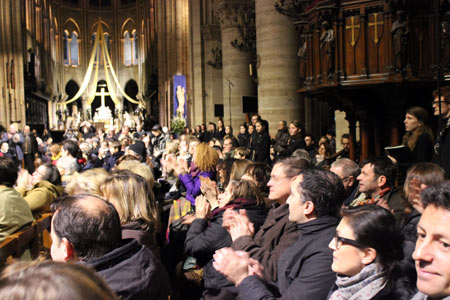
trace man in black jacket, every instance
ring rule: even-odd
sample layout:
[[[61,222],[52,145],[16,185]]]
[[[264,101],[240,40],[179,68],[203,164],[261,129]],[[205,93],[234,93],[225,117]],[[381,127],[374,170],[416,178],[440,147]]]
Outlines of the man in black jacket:
[[[450,174],[450,135],[448,134],[450,126],[450,86],[446,86],[441,89],[441,101],[439,101],[438,91],[437,90],[433,92],[434,101],[432,102],[432,106],[434,110],[434,116],[440,116],[440,131],[436,135],[436,143],[434,147],[434,162],[440,165],[446,172],[448,177]]]
[[[79,262],[91,266],[106,282],[113,291],[122,299],[167,299],[170,291],[168,275],[162,265],[147,247],[139,245],[137,241],[132,239],[122,241],[120,220],[117,212],[111,204],[98,197],[90,195],[79,195],[75,196],[68,196],[53,204],[52,207],[55,211],[52,221],[51,230],[52,243],[51,254],[53,260],[67,262]]]
[[[308,300],[312,299],[317,300],[326,299],[328,292],[335,280],[335,273],[331,270],[332,258],[332,251],[327,247],[334,235],[336,227],[339,221],[337,215],[345,196],[345,192],[340,179],[336,174],[325,170],[313,169],[302,172],[291,184],[291,195],[287,201],[289,208],[289,220],[297,224],[300,235],[299,240],[286,250],[280,258],[278,265],[278,281],[276,290],[268,286],[261,277],[262,273],[258,262],[249,258],[245,252],[235,252],[229,248],[220,249],[214,256],[214,267],[225,275],[228,279],[236,284],[240,298],[248,300],[257,299],[269,300],[278,298],[287,299]]]

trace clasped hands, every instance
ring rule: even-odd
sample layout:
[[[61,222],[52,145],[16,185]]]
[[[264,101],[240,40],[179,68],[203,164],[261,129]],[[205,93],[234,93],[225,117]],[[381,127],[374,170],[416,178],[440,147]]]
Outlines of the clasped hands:
[[[238,212],[232,209],[227,209],[223,216],[223,221],[222,225],[229,233],[233,241],[242,236],[254,236],[254,225],[250,221],[247,215],[246,210],[242,209]]]
[[[224,275],[229,281],[234,283],[237,287],[246,277],[253,275],[257,275],[262,279],[264,279],[263,272],[264,268],[258,261],[250,257],[248,253],[244,251],[235,251],[231,248],[223,248],[218,250],[217,250],[213,256],[214,259],[213,266],[216,270]]]

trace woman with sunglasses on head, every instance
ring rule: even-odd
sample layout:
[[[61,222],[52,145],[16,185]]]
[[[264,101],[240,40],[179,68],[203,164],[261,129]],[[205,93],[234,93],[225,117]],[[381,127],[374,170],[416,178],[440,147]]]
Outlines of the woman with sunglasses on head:
[[[336,230],[336,234],[328,246],[333,250],[333,257],[332,270],[337,273],[337,279],[327,298],[331,300],[357,300],[388,300],[395,299],[399,300],[410,299],[413,293],[399,266],[399,262],[403,258],[402,243],[402,235],[391,212],[381,207],[374,205],[368,205],[345,209],[341,212],[343,217]]]

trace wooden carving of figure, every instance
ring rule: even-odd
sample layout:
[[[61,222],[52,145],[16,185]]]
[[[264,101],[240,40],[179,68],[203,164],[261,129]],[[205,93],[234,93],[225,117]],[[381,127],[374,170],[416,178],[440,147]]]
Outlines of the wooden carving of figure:
[[[300,62],[300,77],[303,81],[306,77],[306,70],[307,48],[307,44],[305,40],[300,48],[299,47],[298,54]]]
[[[409,32],[408,25],[406,20],[404,20],[404,15],[403,11],[398,11],[396,14],[396,19],[392,25],[392,29],[391,29],[393,45],[394,55],[394,68],[396,71],[400,71],[406,67],[407,60],[407,56],[408,38]]]
[[[441,39],[442,37],[441,43],[442,63],[443,69],[447,71],[450,70],[450,18],[450,12],[447,12],[446,15],[447,19],[441,22]]]
[[[333,29],[330,26],[326,20],[322,24],[323,31],[320,37],[320,47],[324,73],[330,77],[332,76],[333,69],[334,63],[334,59],[335,37]]]

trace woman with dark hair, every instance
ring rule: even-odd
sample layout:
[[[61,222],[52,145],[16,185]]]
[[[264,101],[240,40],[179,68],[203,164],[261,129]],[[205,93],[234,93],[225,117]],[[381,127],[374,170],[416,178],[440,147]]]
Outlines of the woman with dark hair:
[[[217,123],[217,125],[216,138],[222,142],[225,135],[225,128],[224,123],[222,119],[219,119]]]
[[[199,266],[204,268],[203,276],[205,293],[211,296],[215,296],[220,299],[218,295],[226,296],[236,291],[234,285],[213,268],[212,264],[215,251],[224,247],[229,247],[232,243],[231,237],[225,228],[222,227],[223,215],[227,209],[236,210],[245,210],[249,218],[254,225],[256,231],[263,224],[266,217],[266,212],[263,198],[260,194],[255,184],[249,181],[243,180],[239,182],[231,180],[224,193],[220,194],[217,199],[207,199],[203,196],[198,197],[196,201],[195,215],[195,219],[192,223],[187,233],[185,244],[185,252],[196,258]],[[218,206],[213,209],[212,206]]]
[[[319,168],[330,169],[331,164],[332,162],[330,158],[331,152],[331,147],[330,147],[328,142],[324,142],[319,145],[318,152],[315,157],[315,166]]]
[[[295,120],[289,124],[289,135],[288,142],[286,150],[280,152],[279,155],[282,157],[287,157],[291,156],[294,151],[298,149],[304,149],[307,147],[306,146],[303,135],[303,127],[302,125],[299,121]]]
[[[230,126],[226,126],[225,129],[225,137],[228,137],[232,139],[233,146],[236,147],[239,145],[239,141],[238,140],[233,134],[233,128]]]
[[[44,212],[49,212],[51,203],[63,194],[63,188],[61,185],[61,177],[57,167],[50,163],[46,163],[38,167],[31,176],[27,171],[23,169],[19,172],[16,190],[24,197],[34,214]]]
[[[407,146],[411,153],[409,161],[399,162],[399,163],[411,165],[418,162],[427,162],[431,161],[433,149],[433,138],[431,130],[428,126],[428,114],[425,109],[418,107],[412,107],[407,110],[404,122],[406,132],[403,138],[403,144]]]
[[[400,231],[396,225],[395,218],[391,212],[377,205],[366,205],[342,210],[342,219],[336,229],[336,233],[329,246],[333,251],[333,257],[332,270],[337,273],[336,282],[327,298],[329,300],[361,299],[368,300],[397,300],[410,299],[413,293],[404,279],[399,264],[403,257],[402,244],[403,239]]]
[[[248,165],[245,171],[245,173],[242,177],[242,179],[251,181],[255,183],[258,189],[259,189],[263,196],[267,197],[269,193],[269,188],[267,185],[270,179],[271,171],[272,170],[270,166],[264,163],[253,163]]]
[[[239,146],[241,147],[250,148],[250,135],[248,132],[247,124],[245,123],[244,123],[240,125],[240,128],[238,136]]]
[[[268,135],[267,129],[263,121],[256,121],[255,127],[256,133],[252,139],[251,143],[251,147],[254,152],[254,162],[263,162],[269,164],[271,163],[270,154],[270,147],[271,143],[269,133]]]

